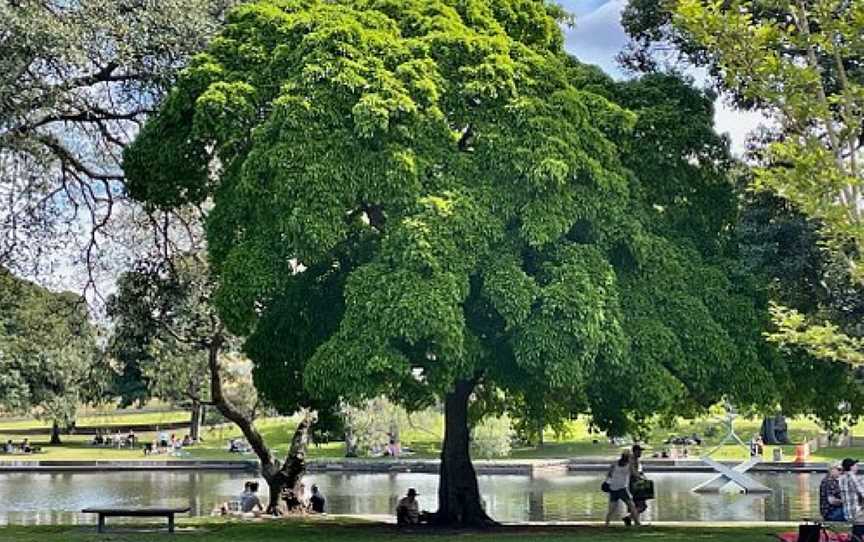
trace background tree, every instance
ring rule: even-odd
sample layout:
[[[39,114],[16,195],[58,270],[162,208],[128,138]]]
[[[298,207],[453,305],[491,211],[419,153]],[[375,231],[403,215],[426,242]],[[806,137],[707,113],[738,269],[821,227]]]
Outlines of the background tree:
[[[633,2],[623,20],[636,41],[637,59],[658,43],[671,43],[686,58],[709,68],[719,85],[745,107],[757,107],[775,127],[773,136],[761,142],[755,167],[754,189],[768,190],[791,203],[819,226],[823,240],[831,245],[835,262],[849,269],[839,272],[860,281],[859,261],[864,237],[861,218],[862,148],[864,141],[864,71],[860,68],[864,46],[864,7],[861,3],[836,0],[738,1],[717,3],[694,0],[679,0],[671,2]],[[805,349],[812,355],[861,363],[862,344],[841,321],[826,321],[824,313],[807,314],[778,304],[773,310],[777,331],[769,336],[782,344]]]
[[[202,420],[210,395],[210,374],[206,353],[197,345],[177,340],[164,327],[165,323],[159,314],[174,309],[178,299],[182,299],[183,292],[168,288],[166,284],[161,287],[163,280],[161,266],[142,262],[135,269],[125,273],[118,279],[117,292],[108,299],[107,314],[115,324],[109,350],[118,363],[118,372],[112,390],[119,396],[121,406],[141,405],[154,398],[188,407],[190,411],[190,437],[197,441],[200,437]],[[178,284],[190,284],[191,278],[179,279]]]
[[[319,405],[309,400],[303,392],[302,380],[296,382],[294,389],[281,388],[278,402],[266,403],[284,414],[293,414],[300,410],[303,415],[294,434],[288,455],[284,461],[276,458],[255,425],[255,418],[260,409],[257,401],[250,405],[249,400],[254,391],[246,389],[243,397],[232,398],[229,390],[226,364],[236,357],[236,339],[227,333],[211,302],[214,283],[203,260],[194,252],[155,266],[143,265],[124,274],[120,281],[117,295],[108,303],[115,327],[113,347],[128,368],[136,365],[143,376],[154,375],[149,385],[166,388],[172,393],[182,393],[200,404],[212,404],[226,418],[239,427],[261,463],[261,473],[269,485],[270,495],[269,512],[278,513],[280,492],[284,487],[297,488],[305,471],[305,456],[312,428],[317,418],[315,410]],[[205,368],[207,372],[205,377],[199,373]],[[174,385],[165,382],[176,378]]]
[[[74,426],[78,406],[98,400],[107,385],[108,372],[97,344],[97,330],[89,321],[86,306],[80,297],[71,293],[53,293],[30,282],[19,279],[0,267],[0,409],[6,412],[31,415],[52,423],[51,444],[60,444],[60,431]]]
[[[188,217],[145,212],[127,199],[120,162],[122,150],[167,90],[190,55],[201,50],[220,25],[224,10],[234,2],[230,0],[168,0],[150,3],[136,0],[0,0],[0,213],[0,264],[20,275],[48,280],[56,274],[59,260],[66,267],[77,262],[75,280],[82,276],[81,284],[90,294],[103,278],[104,267],[119,268],[142,256],[171,252],[175,243],[186,241],[185,226]],[[131,240],[126,229],[132,223],[149,233]]]
[[[134,197],[167,208],[213,199],[207,226],[210,258],[220,285],[213,298],[231,331],[244,336],[253,359],[271,359],[256,368],[263,388],[283,377],[287,390],[303,378],[306,388],[352,401],[386,395],[416,409],[440,398],[446,407],[437,521],[450,524],[487,525],[469,452],[469,405],[481,406],[503,393],[509,404],[544,403],[543,416],[589,412],[598,428],[625,433],[656,412],[697,412],[727,395],[741,404],[774,402],[773,365],[783,361],[766,355],[759,333],[764,319],[749,278],[737,273],[729,232],[735,199],[723,169],[729,164],[726,143],[711,131],[711,100],[672,77],[620,86],[563,54],[558,12],[539,0],[488,2],[356,0],[349,2],[257,2],[232,10],[224,30],[192,64],[125,154],[124,165]]]
[[[741,248],[743,263],[748,271],[766,282],[769,299],[801,314],[808,314],[814,319],[832,322],[850,336],[861,337],[862,296],[860,283],[850,276],[848,268],[826,247],[818,227],[786,200],[767,193],[750,193],[743,198],[743,208],[737,233],[738,244]],[[864,399],[858,371],[848,365],[849,357],[838,358],[830,352],[820,355],[812,351],[812,341],[804,345],[796,344],[784,337],[781,343],[781,353],[788,360],[786,377],[777,380],[781,390],[783,412],[790,415],[808,415],[816,417],[830,430],[851,427],[862,414]],[[832,389],[831,398],[823,394],[826,388]]]

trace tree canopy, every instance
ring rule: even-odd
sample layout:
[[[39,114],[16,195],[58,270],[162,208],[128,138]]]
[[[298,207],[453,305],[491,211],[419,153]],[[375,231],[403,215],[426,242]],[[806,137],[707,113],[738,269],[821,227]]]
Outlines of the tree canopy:
[[[271,389],[279,375],[302,379],[310,391],[354,400],[385,394],[413,406],[443,397],[447,419],[439,491],[439,519],[446,522],[484,522],[468,452],[467,404],[505,395],[505,406],[531,405],[548,419],[588,412],[597,426],[615,432],[630,430],[655,413],[696,412],[725,397],[740,403],[764,405],[775,401],[773,375],[780,360],[768,353],[759,335],[765,320],[753,281],[738,271],[729,233],[736,219],[735,196],[728,179],[728,143],[712,131],[712,98],[674,77],[658,76],[620,85],[563,53],[558,9],[540,0],[364,0],[324,1],[264,0],[233,9],[221,34],[190,65],[125,154],[124,166],[132,196],[164,208],[213,200],[207,226],[210,260],[219,284],[214,300],[231,331],[248,337],[247,348],[270,352],[255,379]]]
[[[162,215],[148,216],[128,199],[120,163],[122,150],[169,88],[190,56],[200,51],[221,25],[222,15],[234,0],[162,0],[153,3],[134,0],[5,0],[0,3],[0,199],[0,264],[23,276],[51,277],[57,261],[75,268],[74,278],[90,291],[97,286],[103,268],[125,270],[127,253],[132,260],[173,250],[173,243],[188,236],[182,223]]]
[[[211,386],[205,340],[212,334],[210,317],[214,316],[206,304],[207,284],[206,267],[191,254],[185,257],[159,263],[139,262],[133,269],[122,274],[117,281],[117,291],[107,300],[107,315],[112,321],[112,334],[107,348],[117,364],[112,390],[119,398],[121,406],[136,404],[142,405],[154,397],[180,405],[191,405],[192,415],[191,436],[197,440],[202,403],[208,402]]]
[[[54,423],[56,427],[67,428],[74,422],[78,406],[100,398],[108,375],[107,367],[97,346],[97,331],[89,321],[86,305],[80,297],[71,293],[55,293],[16,277],[0,266],[0,409],[6,413],[29,414]]]
[[[682,0],[668,3],[632,2],[623,19],[634,40],[635,59],[649,60],[651,49],[659,43],[672,44],[683,57],[709,68],[718,86],[735,98],[740,106],[758,108],[773,124],[767,136],[753,142],[754,173],[752,187],[786,199],[820,229],[820,241],[830,246],[834,262],[823,282],[830,283],[861,281],[860,260],[864,235],[861,218],[864,146],[864,117],[862,113],[864,75],[861,62],[864,45],[864,7],[861,3],[835,0],[705,2],[701,0]],[[808,312],[779,304],[772,309],[777,330],[769,337],[780,344],[809,351],[813,356],[862,364],[864,360],[864,348],[859,331],[840,314],[846,309]],[[636,62],[645,69],[651,62]],[[844,289],[856,289],[850,283]]]

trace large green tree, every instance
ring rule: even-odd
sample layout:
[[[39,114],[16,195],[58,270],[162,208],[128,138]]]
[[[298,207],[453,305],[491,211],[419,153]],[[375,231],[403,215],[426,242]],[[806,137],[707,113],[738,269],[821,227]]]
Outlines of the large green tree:
[[[32,415],[53,423],[52,443],[59,443],[60,430],[73,426],[78,406],[99,399],[107,385],[108,372],[97,344],[97,331],[90,322],[86,305],[80,297],[71,293],[55,293],[16,277],[0,266],[0,410],[9,413]]]
[[[624,23],[634,40],[630,57],[641,68],[654,68],[651,52],[660,44],[671,45],[679,56],[708,68],[718,86],[744,107],[757,108],[771,121],[773,135],[753,142],[755,151],[753,188],[769,191],[792,204],[819,227],[823,241],[831,247],[834,260],[847,270],[833,269],[833,275],[851,275],[853,280],[861,281],[860,259],[864,240],[861,188],[864,181],[864,113],[864,71],[861,66],[864,53],[864,4],[842,0],[739,0],[727,2],[708,2],[701,0],[674,0],[666,2],[634,1],[625,12]],[[840,319],[826,319],[826,311],[808,313],[778,304],[773,310],[777,331],[769,337],[786,346],[803,348],[818,357],[862,363],[864,350],[859,331]]]
[[[270,355],[258,356],[256,380],[276,395],[302,377],[308,389],[353,400],[386,394],[412,407],[443,399],[446,419],[436,519],[442,523],[487,524],[469,452],[469,403],[482,406],[505,394],[505,408],[528,404],[543,423],[578,413],[589,413],[598,427],[615,432],[631,431],[655,413],[698,412],[725,396],[739,403],[771,403],[773,357],[765,356],[759,333],[763,321],[746,276],[738,275],[728,240],[736,206],[726,175],[728,145],[711,130],[712,100],[673,77],[619,85],[563,53],[558,10],[541,0],[379,0],[309,1],[271,0],[245,5],[230,13],[223,33],[190,66],[125,155],[124,166],[133,196],[164,208],[213,200],[207,226],[210,259],[219,284],[213,299],[230,329]]]

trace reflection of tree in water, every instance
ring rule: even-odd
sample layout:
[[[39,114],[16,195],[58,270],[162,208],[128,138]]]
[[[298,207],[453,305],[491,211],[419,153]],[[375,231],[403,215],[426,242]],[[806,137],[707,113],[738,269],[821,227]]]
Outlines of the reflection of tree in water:
[[[544,494],[542,490],[534,489],[528,493],[528,521],[542,521],[546,519],[544,504]]]

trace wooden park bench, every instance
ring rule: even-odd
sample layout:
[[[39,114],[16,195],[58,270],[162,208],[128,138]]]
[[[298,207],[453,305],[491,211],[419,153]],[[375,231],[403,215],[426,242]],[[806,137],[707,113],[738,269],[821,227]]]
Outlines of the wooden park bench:
[[[102,533],[105,529],[105,519],[108,517],[167,517],[168,521],[168,532],[173,533],[175,529],[175,514],[189,513],[191,507],[167,508],[153,508],[87,508],[82,510],[82,513],[89,514],[98,514],[98,521],[97,532]]]

